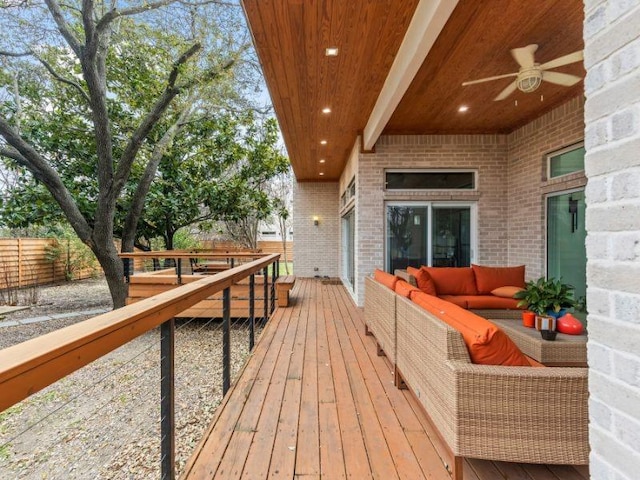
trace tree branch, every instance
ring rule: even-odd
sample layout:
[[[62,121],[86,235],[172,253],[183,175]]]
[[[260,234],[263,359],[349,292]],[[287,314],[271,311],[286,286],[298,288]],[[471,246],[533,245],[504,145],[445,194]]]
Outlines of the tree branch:
[[[32,53],[29,51],[21,52],[17,52],[0,50],[0,56],[11,57],[19,57],[30,56]]]
[[[99,34],[106,29],[111,22],[120,17],[125,16],[130,16],[153,10],[161,8],[177,2],[179,0],[160,0],[162,1],[147,3],[137,7],[133,7],[125,9],[121,9],[113,8],[109,11],[97,22],[96,29]]]
[[[63,183],[59,175],[33,147],[21,137],[19,133],[8,123],[4,117],[0,116],[0,134],[15,151],[3,147],[0,151],[4,156],[12,159],[29,170],[36,179],[46,187],[60,206],[65,215],[81,240],[88,244],[91,240],[91,229],[68,190]]]
[[[70,29],[64,17],[61,9],[56,0],[44,0],[60,32],[74,52],[79,57],[80,57],[82,45]]]
[[[160,162],[176,136],[185,124],[185,120],[192,114],[191,108],[193,104],[193,99],[190,99],[189,103],[176,121],[165,133],[155,146],[152,152],[151,157],[137,186],[127,212],[123,228],[122,243],[122,252],[132,252],[135,245],[136,233],[136,228],[144,207],[144,203],[150,187],[155,177]]]
[[[183,90],[174,86],[181,67],[194,55],[202,48],[199,43],[194,45],[181,55],[175,63],[169,76],[168,83],[164,91],[144,118],[131,137],[120,158],[115,175],[113,187],[111,194],[114,198],[118,196],[130,173],[131,166],[144,140],[166,110],[174,98]]]
[[[88,94],[82,87],[79,83],[64,77],[57,73],[49,63],[45,60],[39,56],[34,53],[34,57],[44,66],[55,79],[62,83],[66,84],[75,88],[89,104],[91,102],[90,98]]]

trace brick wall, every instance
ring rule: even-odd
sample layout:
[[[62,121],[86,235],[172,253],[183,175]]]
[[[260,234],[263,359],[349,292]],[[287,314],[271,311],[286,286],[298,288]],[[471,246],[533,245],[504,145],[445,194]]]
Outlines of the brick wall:
[[[507,235],[504,225],[507,211],[504,199],[506,180],[507,145],[505,135],[432,135],[428,136],[382,136],[376,144],[375,154],[360,154],[357,172],[357,217],[358,247],[356,273],[357,283],[355,292],[358,304],[364,304],[364,277],[372,273],[375,268],[384,266],[384,235],[385,221],[384,202],[401,200],[438,201],[447,200],[478,201],[478,254],[475,261],[484,264],[504,264]],[[478,173],[478,191],[458,192],[384,192],[384,168],[443,168],[476,169]]]
[[[297,276],[305,277],[322,276],[337,277],[339,260],[339,194],[337,181],[331,183],[295,182],[294,187],[294,213],[293,217],[294,243],[294,271]],[[315,226],[313,222],[314,215],[319,217],[319,225]]]
[[[509,235],[508,263],[512,265],[526,264],[526,274],[529,279],[537,278],[545,274],[545,246],[546,242],[545,195],[552,192],[582,187],[586,184],[586,179],[582,173],[565,177],[561,180],[546,181],[546,158],[548,154],[584,140],[583,99],[578,97],[542,116],[508,135],[508,181],[504,199],[508,207],[507,228]]]
[[[545,194],[584,186],[587,180],[582,173],[565,177],[561,181],[544,179],[547,154],[582,140],[584,135],[583,100],[577,97],[508,135],[465,135],[383,136],[378,140],[374,154],[359,154],[358,161],[350,160],[349,165],[355,164],[357,181],[356,208],[356,283],[354,295],[358,304],[363,304],[363,279],[376,268],[384,266],[384,201],[477,201],[478,221],[476,263],[491,265],[527,264],[527,278],[536,278],[545,273],[545,238],[544,234]],[[384,192],[384,172],[385,168],[442,168],[475,169],[478,173],[478,190],[473,192]]]
[[[590,437],[591,447],[590,470],[593,479],[637,480],[640,463],[640,4],[636,1],[604,2],[600,0],[586,0],[585,5],[585,66],[588,72],[585,80],[586,172],[589,182],[586,193],[587,209],[587,294],[589,313],[588,357],[590,368]]]

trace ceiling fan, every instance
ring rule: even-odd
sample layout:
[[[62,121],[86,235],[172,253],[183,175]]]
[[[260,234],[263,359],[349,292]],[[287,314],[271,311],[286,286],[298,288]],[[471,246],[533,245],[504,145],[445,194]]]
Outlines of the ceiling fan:
[[[580,81],[581,77],[574,75],[565,73],[549,71],[548,70],[558,67],[582,61],[583,59],[583,50],[577,51],[570,54],[559,57],[543,64],[536,63],[534,55],[538,48],[538,44],[532,44],[525,47],[517,48],[511,50],[512,55],[520,67],[518,72],[495,76],[462,83],[462,86],[464,86],[511,77],[517,78],[505,88],[493,101],[499,101],[505,99],[517,89],[523,92],[527,93],[535,91],[543,81],[565,86],[572,86]]]

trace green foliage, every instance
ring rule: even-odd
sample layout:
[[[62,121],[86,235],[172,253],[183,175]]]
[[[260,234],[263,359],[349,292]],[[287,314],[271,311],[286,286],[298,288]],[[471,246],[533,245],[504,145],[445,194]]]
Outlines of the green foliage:
[[[576,304],[573,295],[574,287],[564,283],[559,279],[541,277],[537,280],[532,280],[526,283],[525,289],[515,294],[514,298],[519,299],[518,306],[520,307],[524,306],[533,312],[542,315],[550,310],[558,312],[563,308],[573,308]]]
[[[157,176],[150,188],[138,231],[139,238],[152,239],[158,237],[164,239],[164,249],[179,248],[173,237],[180,229],[197,223],[204,229],[210,229],[213,221],[225,221],[238,222],[247,218],[266,219],[271,213],[276,201],[266,192],[266,187],[271,179],[288,168],[288,159],[278,150],[278,127],[274,119],[259,120],[249,113],[237,115],[226,113],[184,127],[185,131],[165,155],[160,163]]]
[[[175,234],[173,242],[174,249],[185,250],[191,250],[198,249],[202,248],[202,242],[195,237],[186,229],[179,229]]]
[[[68,281],[76,279],[81,271],[90,270],[96,271],[99,265],[95,256],[89,248],[80,241],[70,227],[66,227],[55,237],[57,241],[54,245],[48,246],[45,250],[45,254],[48,261],[53,262],[62,262],[64,266],[65,278]]]

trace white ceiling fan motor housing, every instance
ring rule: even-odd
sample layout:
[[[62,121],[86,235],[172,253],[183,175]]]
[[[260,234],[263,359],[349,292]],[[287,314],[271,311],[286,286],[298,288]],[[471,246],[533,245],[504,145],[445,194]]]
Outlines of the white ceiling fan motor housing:
[[[533,92],[541,85],[542,81],[542,72],[540,71],[539,64],[535,64],[531,67],[525,68],[521,68],[518,74],[516,81],[517,88],[521,91],[527,93]]]

